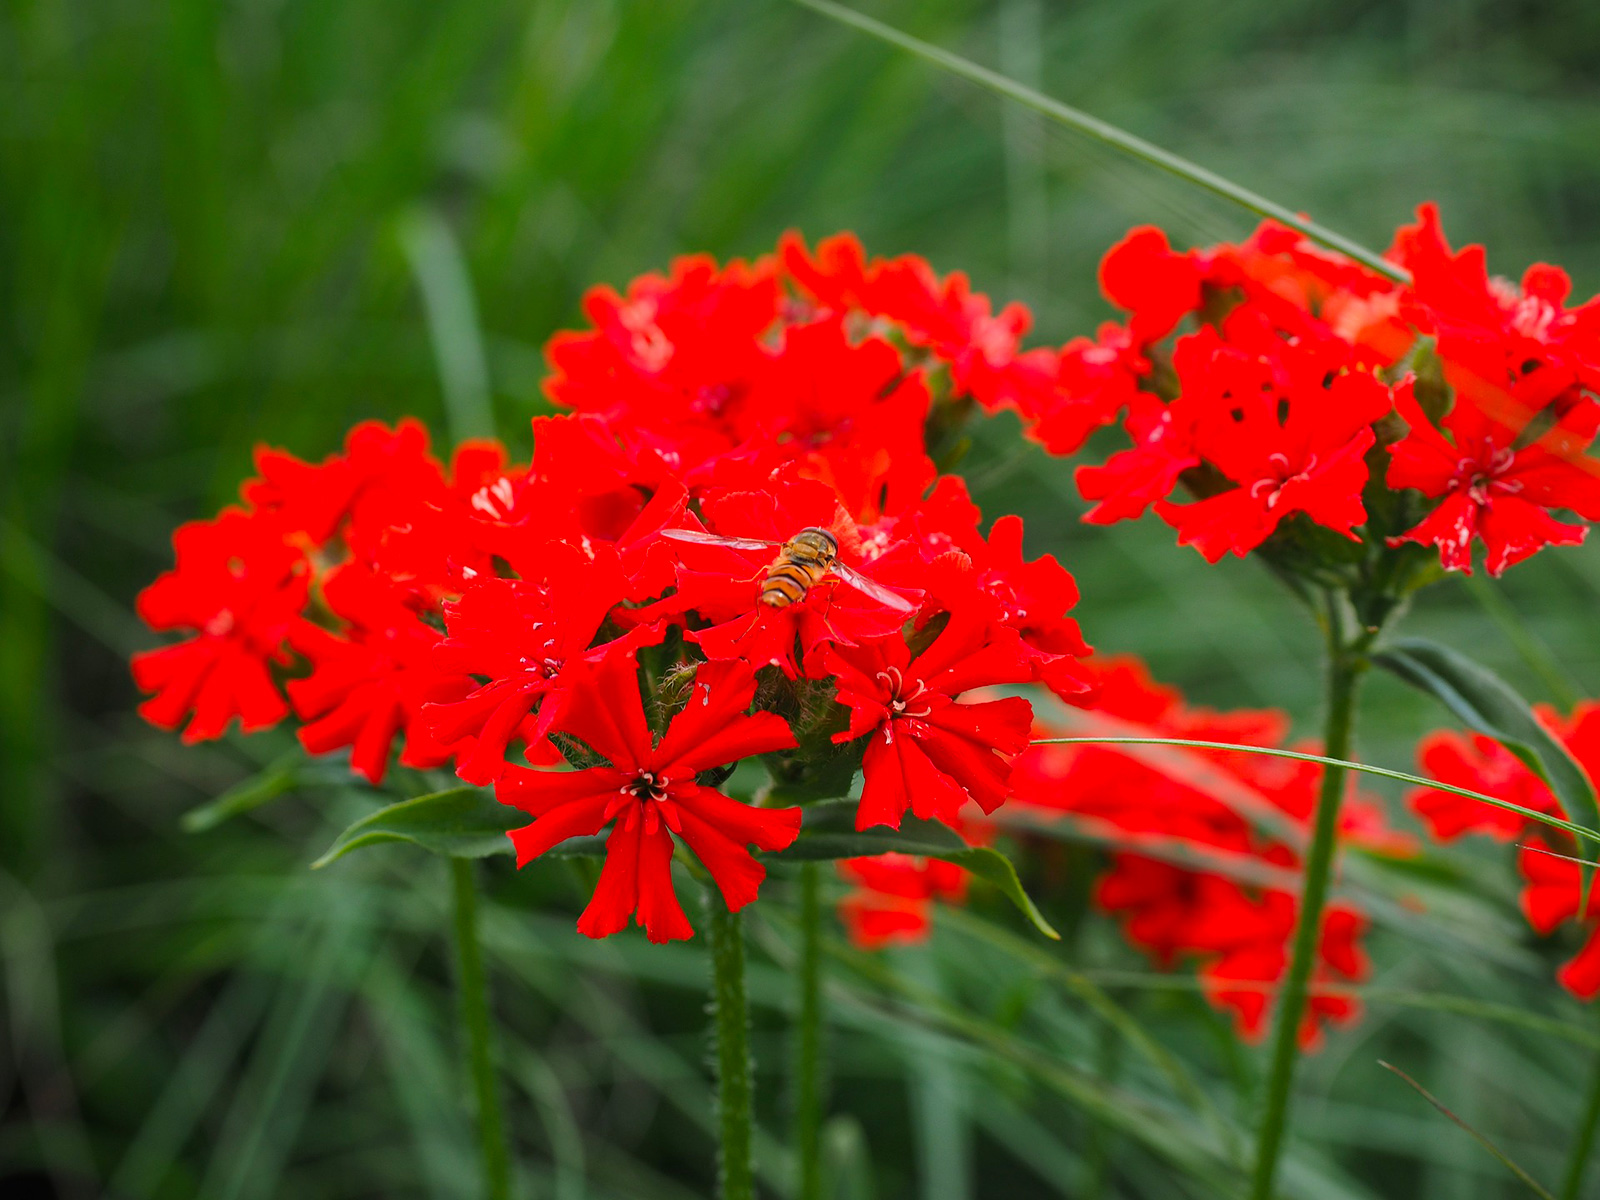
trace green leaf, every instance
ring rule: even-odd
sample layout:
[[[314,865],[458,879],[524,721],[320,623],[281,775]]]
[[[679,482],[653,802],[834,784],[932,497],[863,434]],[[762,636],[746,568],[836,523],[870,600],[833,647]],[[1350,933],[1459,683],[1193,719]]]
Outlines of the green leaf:
[[[300,781],[294,765],[275,765],[229,789],[213,799],[186,812],[180,820],[181,829],[189,833],[203,832],[263,805],[295,788]]]
[[[528,814],[495,801],[490,791],[472,787],[460,787],[395,803],[366,816],[341,832],[326,852],[311,865],[318,869],[360,847],[391,841],[410,842],[439,855],[470,858],[513,852],[507,831],[529,824]]]
[[[765,857],[782,862],[816,861],[871,856],[894,852],[938,859],[958,865],[999,889],[1043,935],[1058,941],[1060,936],[1026,893],[1010,860],[992,848],[971,846],[953,830],[939,822],[921,820],[907,814],[898,830],[883,826],[855,830],[856,801],[835,801],[806,807],[801,835],[788,849]]]
[[[1060,940],[1060,935],[1039,910],[1023,888],[1014,866],[1008,858],[990,847],[970,847],[961,852],[932,855],[960,866],[997,887],[1040,932],[1052,940]]]
[[[832,800],[804,807],[801,835],[789,848],[767,857],[790,862],[826,860],[868,856],[894,852],[931,857],[941,857],[969,848],[964,839],[942,823],[922,820],[907,814],[898,830],[883,825],[861,830],[854,828],[858,803],[853,800]]]
[[[1593,829],[1600,828],[1600,811],[1592,782],[1566,748],[1539,723],[1527,702],[1493,672],[1445,646],[1422,639],[1404,639],[1391,643],[1372,656],[1373,661],[1422,691],[1432,695],[1466,725],[1500,743],[1549,785],[1572,821]]]

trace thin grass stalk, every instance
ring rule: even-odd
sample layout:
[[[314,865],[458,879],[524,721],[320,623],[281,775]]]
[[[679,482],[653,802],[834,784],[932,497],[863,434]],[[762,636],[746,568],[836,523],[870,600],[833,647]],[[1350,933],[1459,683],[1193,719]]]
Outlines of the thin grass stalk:
[[[821,1151],[821,1131],[823,1115],[823,1075],[821,965],[821,935],[822,917],[820,867],[815,863],[805,863],[800,872],[800,956],[798,966],[799,1000],[795,1048],[795,1146],[798,1174],[797,1200],[821,1200],[823,1194]]]
[[[509,1200],[511,1193],[511,1162],[493,1059],[492,1020],[478,928],[476,887],[471,859],[450,858],[453,893],[453,923],[458,976],[459,1017],[466,1046],[473,1092],[483,1174],[484,1193],[488,1200]]]
[[[719,1195],[722,1200],[755,1200],[752,1157],[753,1089],[745,974],[745,951],[741,918],[728,910],[720,894],[708,888],[710,950],[713,972],[711,1010],[713,1025],[719,1133]]]
[[[1561,1200],[1579,1200],[1600,1122],[1600,1057],[1594,1062],[1588,1099],[1572,1144],[1559,1195]]]
[[[1342,767],[1327,766],[1323,773],[1314,820],[1313,838],[1304,865],[1305,879],[1287,976],[1275,1017],[1271,1055],[1251,1190],[1251,1200],[1270,1200],[1290,1112],[1292,1087],[1300,1051],[1299,1033],[1307,1006],[1309,985],[1320,947],[1322,921],[1331,880],[1346,773]],[[1327,707],[1325,715],[1324,746],[1328,758],[1347,758],[1350,751],[1358,683],[1367,666],[1364,652],[1373,636],[1370,632],[1348,646],[1344,641],[1335,601],[1331,597],[1328,621]]]
[[[867,34],[1021,104],[1118,151],[1223,198],[1259,216],[1271,219],[1351,258],[1379,274],[1398,282],[1409,282],[1409,273],[1370,249],[1216,173],[1115,126],[951,52],[911,36],[855,10],[826,0],[793,0],[797,4]]]

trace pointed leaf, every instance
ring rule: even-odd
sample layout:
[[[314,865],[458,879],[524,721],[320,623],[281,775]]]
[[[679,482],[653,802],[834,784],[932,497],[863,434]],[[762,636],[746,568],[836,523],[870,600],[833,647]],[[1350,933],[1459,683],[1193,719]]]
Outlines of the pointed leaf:
[[[1041,933],[1053,940],[1060,940],[1060,935],[1039,910],[1023,888],[1014,866],[1008,858],[991,847],[970,847],[964,851],[932,855],[959,865],[998,888],[1034,926]]]
[[[935,821],[926,821],[907,815],[898,830],[882,825],[859,831],[855,827],[857,804],[854,800],[832,800],[803,807],[803,823],[800,837],[787,849],[770,857],[790,862],[827,860],[869,856],[892,852],[935,857],[967,849],[967,843],[949,827]]]
[[[357,848],[384,842],[405,841],[444,856],[474,858],[513,851],[507,831],[529,824],[528,814],[497,802],[490,791],[473,787],[461,787],[392,804],[365,817],[346,828],[312,867],[321,868]]]

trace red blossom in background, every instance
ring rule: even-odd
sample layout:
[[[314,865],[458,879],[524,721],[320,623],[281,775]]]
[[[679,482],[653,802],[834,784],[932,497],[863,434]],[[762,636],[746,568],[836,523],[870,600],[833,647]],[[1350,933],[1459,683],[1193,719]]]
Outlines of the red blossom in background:
[[[1600,896],[1591,894],[1589,910],[1580,916],[1581,868],[1574,859],[1585,857],[1567,834],[1500,808],[1451,793],[1419,788],[1410,793],[1407,800],[1434,837],[1446,842],[1466,834],[1483,834],[1503,841],[1519,840],[1517,867],[1525,882],[1521,898],[1524,913],[1535,931],[1548,936],[1569,920],[1583,926],[1583,948],[1557,972],[1559,983],[1586,1002],[1600,993]],[[1431,778],[1518,804],[1538,812],[1565,818],[1569,816],[1544,782],[1504,747],[1481,735],[1439,731],[1424,739],[1419,748],[1420,771]],[[1546,705],[1535,708],[1539,720],[1567,749],[1591,779],[1600,778],[1600,701],[1579,703],[1567,719]]]
[[[958,865],[934,859],[891,852],[874,857],[840,860],[838,874],[854,887],[839,902],[838,911],[850,940],[862,949],[875,950],[889,945],[918,943],[926,939],[932,929],[932,907],[935,900],[959,904],[967,890],[966,874]]]
[[[1149,756],[1109,745],[1038,745],[1018,757],[1011,803],[1030,807],[1044,819],[1065,817],[1118,842],[1108,869],[1094,884],[1095,905],[1118,917],[1128,938],[1163,966],[1196,959],[1208,998],[1234,1013],[1242,1037],[1263,1035],[1274,989],[1286,969],[1298,906],[1294,892],[1260,882],[1278,875],[1291,880],[1301,861],[1289,837],[1305,838],[1320,782],[1320,766],[1234,751],[1160,749]],[[1083,733],[1186,738],[1268,748],[1286,745],[1287,719],[1275,711],[1216,712],[1186,706],[1177,690],[1156,685],[1136,659],[1109,659],[1088,664],[1095,690],[1077,703],[1085,712]],[[1360,1006],[1347,995],[1327,988],[1361,981],[1369,970],[1358,940],[1367,926],[1362,914],[1343,903],[1328,908],[1312,997],[1300,1038],[1308,1048],[1319,1043],[1323,1024],[1354,1020]],[[1408,853],[1409,842],[1388,830],[1376,803],[1352,795],[1340,815],[1342,839],[1391,853]]]
[[[657,744],[645,719],[633,657],[620,648],[604,655],[597,665],[577,664],[557,726],[606,759],[608,765],[567,772],[508,768],[497,785],[498,798],[535,816],[533,823],[510,834],[521,866],[570,837],[594,835],[610,823],[605,865],[595,892],[577,927],[589,937],[608,937],[636,917],[652,942],[688,938],[693,931],[673,891],[670,870],[675,835],[685,842],[711,875],[729,908],[736,911],[754,899],[766,869],[749,854],[750,843],[768,851],[784,849],[799,835],[801,810],[756,808],[695,782],[698,773],[753,755],[792,748],[797,744],[785,720],[773,713],[746,714],[756,687],[748,669],[736,664],[702,665],[687,701]]]

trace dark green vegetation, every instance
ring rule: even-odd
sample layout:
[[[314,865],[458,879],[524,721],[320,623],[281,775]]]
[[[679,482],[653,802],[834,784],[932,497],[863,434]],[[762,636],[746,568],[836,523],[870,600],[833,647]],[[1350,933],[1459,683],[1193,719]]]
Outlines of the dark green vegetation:
[[[7,1196],[470,1197],[476,1190],[475,1140],[453,1021],[447,869],[399,842],[310,873],[306,865],[379,798],[332,775],[292,787],[250,816],[186,835],[180,814],[263,771],[290,747],[282,734],[189,749],[138,722],[123,658],[149,642],[130,613],[133,593],[167,563],[170,527],[228,500],[260,439],[318,457],[358,418],[418,413],[441,435],[481,431],[485,407],[519,450],[539,400],[540,346],[593,282],[619,283],[679,252],[760,253],[784,229],[856,229],[876,252],[916,251],[1034,306],[1043,335],[1060,340],[1108,315],[1092,284],[1098,254],[1131,223],[1155,219],[1189,241],[1242,235],[1249,223],[1234,210],[777,0],[496,3],[16,0],[0,16],[0,935],[5,971],[0,1188]],[[1582,3],[1039,2],[919,3],[869,10],[1140,133],[1370,244],[1434,197],[1454,238],[1486,241],[1501,272],[1547,257],[1571,269],[1581,297],[1600,289],[1600,7]],[[1204,1151],[1244,1127],[1263,1066],[1177,976],[1156,980],[1102,919],[1080,920],[1087,851],[1074,847],[1024,872],[1070,946],[1038,939],[992,891],[950,920],[931,950],[834,964],[830,1124],[820,1133],[841,1198],[1212,1195]],[[1392,1061],[1552,1188],[1600,1053],[1600,1024],[1550,981],[1563,948],[1534,940],[1516,914],[1508,852],[1467,846],[1437,880],[1360,882],[1427,895],[1429,912],[1383,911],[1367,1020],[1303,1066],[1284,1186],[1292,1195],[1450,1199],[1523,1195],[1514,1179],[1376,1060]],[[493,858],[481,912],[508,1110],[527,1195],[703,1197],[713,1176],[713,1118],[705,1070],[703,946],[651,948],[635,935],[593,945],[572,932],[578,866],[556,861],[520,873]],[[1286,706],[1309,733],[1318,703],[1316,631],[1256,564],[1206,565],[1160,525],[1081,528],[1067,467],[1024,448],[1005,419],[982,428],[965,468],[988,512],[1022,511],[1036,551],[1055,551],[1080,578],[1084,628],[1103,650],[1138,652],[1200,704]],[[1542,554],[1500,591],[1583,696],[1600,693],[1600,546]],[[782,1194],[791,928],[777,902],[750,913],[752,1044],[761,1087],[757,1174]],[[1554,695],[1472,589],[1453,581],[1423,595],[1405,627],[1488,661],[1533,697]],[[1364,693],[1358,752],[1395,768],[1441,713],[1392,679],[1375,675]],[[1198,1100],[1091,1012],[1059,964],[1086,969],[1198,1077]]]

